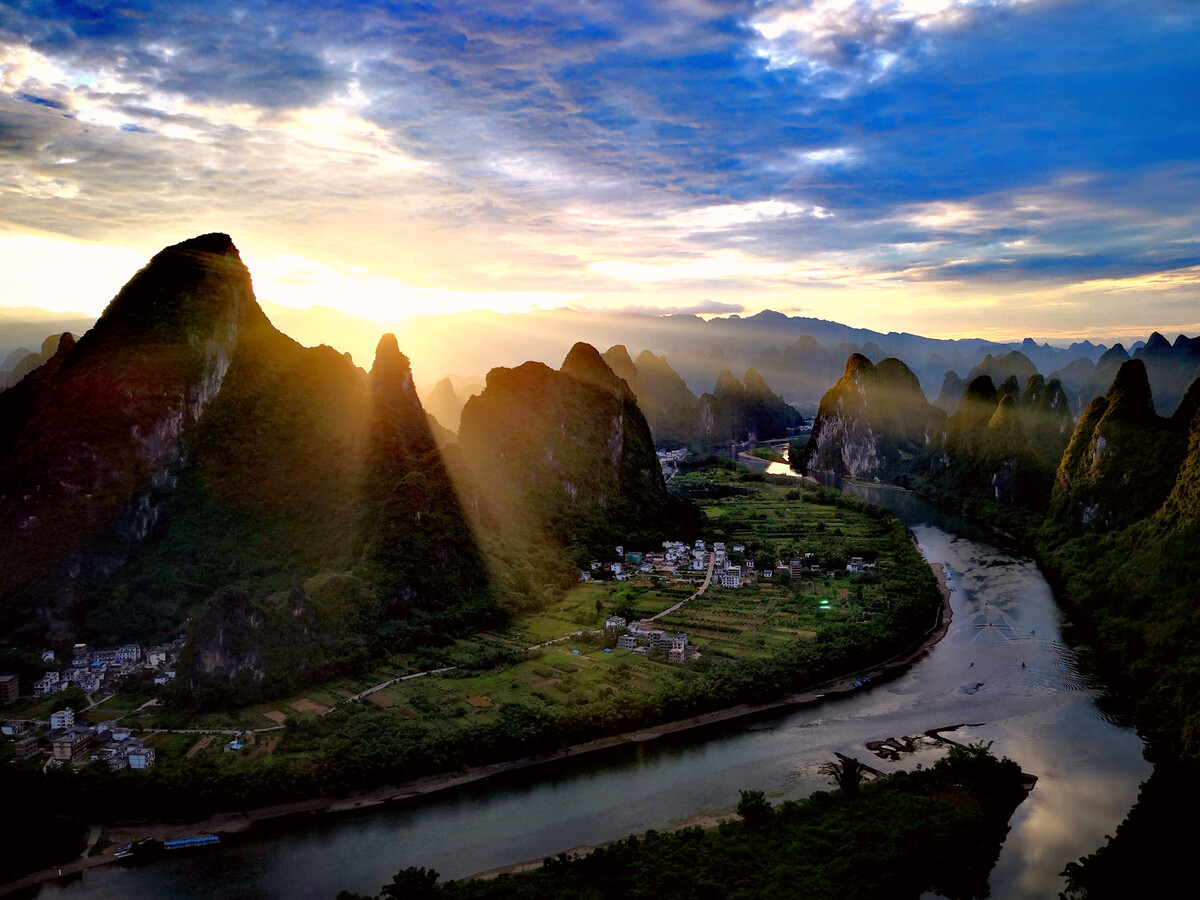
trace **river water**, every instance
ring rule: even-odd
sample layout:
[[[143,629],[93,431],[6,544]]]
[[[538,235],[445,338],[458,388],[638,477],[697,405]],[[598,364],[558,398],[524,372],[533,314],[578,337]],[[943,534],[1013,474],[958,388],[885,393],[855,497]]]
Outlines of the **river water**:
[[[822,768],[840,751],[887,772],[937,760],[943,751],[928,745],[894,763],[877,760],[862,745],[873,739],[919,735],[928,729],[967,723],[983,723],[957,732],[956,740],[993,741],[993,752],[1010,757],[1040,780],[1018,810],[990,882],[995,899],[1057,897],[1065,864],[1096,849],[1124,818],[1149,770],[1137,735],[1108,718],[1061,636],[1061,619],[1048,585],[1033,562],[973,535],[969,523],[946,520],[911,494],[883,488],[845,487],[893,509],[909,523],[927,560],[946,563],[952,573],[953,624],[944,639],[900,677],[854,696],[776,718],[675,738],[509,776],[389,810],[313,824],[182,858],[134,867],[101,867],[66,885],[45,884],[39,898],[308,898],[330,900],[342,889],[374,895],[396,870],[412,865],[433,867],[445,878],[463,877],[489,868],[713,816],[731,816],[740,789],[763,789],[774,802],[829,788]]]

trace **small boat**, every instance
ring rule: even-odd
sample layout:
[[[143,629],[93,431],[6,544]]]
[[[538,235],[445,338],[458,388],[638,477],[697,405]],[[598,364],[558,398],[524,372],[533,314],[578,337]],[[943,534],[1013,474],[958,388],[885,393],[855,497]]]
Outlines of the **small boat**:
[[[216,835],[202,835],[197,837],[173,840],[164,842],[163,847],[166,851],[177,850],[185,850],[202,848],[216,845],[220,843],[220,838]]]

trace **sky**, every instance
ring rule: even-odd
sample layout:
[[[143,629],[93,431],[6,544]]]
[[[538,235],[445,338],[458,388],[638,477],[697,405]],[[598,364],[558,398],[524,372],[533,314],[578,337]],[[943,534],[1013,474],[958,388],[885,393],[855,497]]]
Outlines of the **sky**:
[[[391,324],[415,313],[560,307],[728,315],[771,309],[864,327],[947,337],[1128,338],[1200,332],[1200,3],[1189,0],[663,0],[655,2],[346,2],[3,0],[0,4],[0,307],[33,306],[95,314],[156,250],[199,233],[228,231],[250,267],[259,299],[289,307],[329,306]]]

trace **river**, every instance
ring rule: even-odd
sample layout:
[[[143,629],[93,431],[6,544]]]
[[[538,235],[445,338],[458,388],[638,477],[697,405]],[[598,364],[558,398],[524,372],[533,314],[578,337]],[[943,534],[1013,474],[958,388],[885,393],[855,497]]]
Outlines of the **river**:
[[[1010,757],[1040,780],[1028,799],[1019,807],[990,882],[995,899],[1057,897],[1064,865],[1096,849],[1124,818],[1150,770],[1135,732],[1112,721],[1096,706],[1100,694],[1080,672],[1074,653],[1061,639],[1061,618],[1048,585],[1032,561],[990,544],[962,521],[949,521],[906,492],[852,485],[843,487],[897,511],[910,525],[927,560],[946,563],[952,573],[953,622],[946,637],[902,676],[854,696],[772,719],[673,738],[505,777],[381,812],[320,822],[185,857],[137,866],[94,868],[72,883],[43,885],[38,898],[308,898],[330,900],[343,888],[373,896],[397,869],[412,865],[432,867],[447,879],[655,828],[661,830],[702,818],[732,814],[740,789],[763,789],[774,802],[829,788],[822,768],[840,751],[886,771],[934,761],[943,751],[928,745],[895,764],[876,759],[862,746],[868,740],[917,735],[928,729],[967,722],[984,724],[958,731],[957,740],[992,741],[993,752]]]

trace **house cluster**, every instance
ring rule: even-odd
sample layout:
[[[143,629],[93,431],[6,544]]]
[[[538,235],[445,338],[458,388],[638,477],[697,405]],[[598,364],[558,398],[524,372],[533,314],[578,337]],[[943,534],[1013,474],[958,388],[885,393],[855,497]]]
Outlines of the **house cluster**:
[[[689,456],[689,450],[685,447],[674,450],[657,450],[657,457],[664,477],[668,477],[672,475],[677,471],[679,463],[683,461]]]
[[[114,722],[105,722],[92,726],[77,720],[73,710],[69,708],[51,714],[49,730],[39,734],[35,723],[22,720],[5,721],[0,729],[4,735],[18,738],[13,747],[16,758],[21,759],[35,755],[43,738],[51,747],[51,759],[55,765],[82,765],[92,762],[103,762],[114,770],[125,769],[146,770],[155,764],[155,749],[146,747],[126,728]]]
[[[599,561],[591,561],[588,569],[581,571],[580,581],[590,581],[602,571],[608,571],[616,581],[627,581],[632,577],[639,575],[679,575],[680,566],[677,557],[670,555],[669,547],[685,546],[676,542],[663,542],[663,552],[648,552],[626,551],[623,545],[617,545],[614,552],[619,561],[606,563]]]
[[[148,647],[136,644],[94,649],[83,643],[74,644],[69,665],[59,670],[49,670],[33,685],[35,698],[47,697],[62,692],[73,684],[90,694],[112,686],[120,679],[137,674],[152,676],[155,684],[165,684],[175,677],[174,665],[182,648],[183,636],[168,644]],[[42,655],[43,662],[53,663],[56,657],[54,650],[45,650]]]
[[[697,575],[707,570],[710,556],[713,557],[715,576],[723,585],[735,575],[739,585],[762,574],[754,571],[752,559],[744,558],[745,548],[740,544],[733,545],[728,554],[724,543],[716,542],[710,547],[703,539],[691,543],[676,541],[663,541],[661,550],[644,553],[628,552],[619,544],[615,549],[619,562],[605,563],[593,560],[588,569],[581,572],[580,581],[591,581],[600,571],[608,571],[617,581],[627,581],[636,575],[658,575],[663,577],[676,578]],[[737,565],[731,565],[730,554],[741,555],[743,560]]]
[[[625,631],[618,637],[617,644],[618,648],[630,650],[638,654],[646,654],[653,651],[663,653],[672,662],[682,662],[687,659],[699,656],[699,649],[688,642],[688,635],[684,633],[670,633],[654,627],[654,623],[649,620],[638,620],[631,624],[622,616],[611,616],[606,621],[606,628]]]
[[[805,553],[802,558],[794,557],[789,560],[778,560],[776,566],[778,571],[786,571],[792,578],[796,578],[808,575],[834,575],[836,570],[825,570],[813,553]],[[877,570],[877,562],[866,562],[863,557],[856,556],[849,559],[845,565],[845,572],[852,573],[871,572]]]

